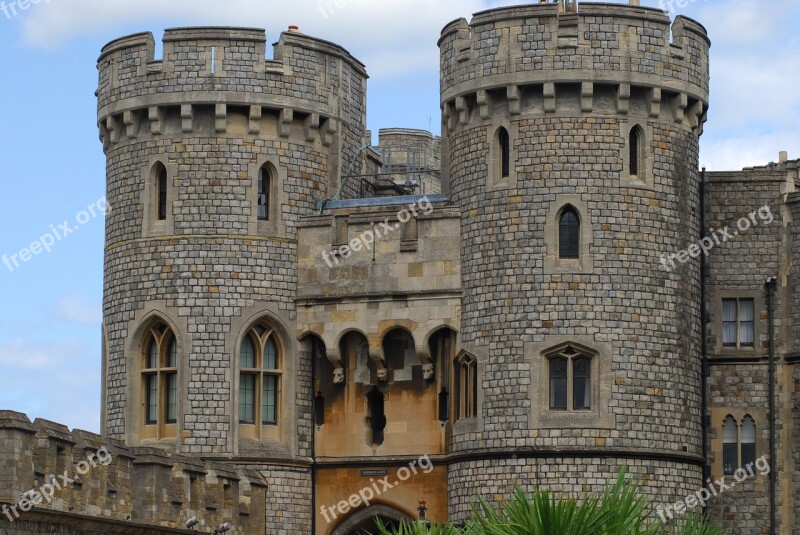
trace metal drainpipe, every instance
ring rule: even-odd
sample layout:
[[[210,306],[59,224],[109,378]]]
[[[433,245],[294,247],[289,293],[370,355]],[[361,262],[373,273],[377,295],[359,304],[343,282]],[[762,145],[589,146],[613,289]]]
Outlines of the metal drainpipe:
[[[777,282],[776,277],[772,277],[767,280],[765,285],[767,294],[768,306],[769,354],[769,399],[770,443],[770,462],[772,466],[770,477],[770,535],[776,535],[776,476],[777,468],[776,445],[776,435],[775,428],[776,424],[775,381],[775,350],[774,327],[774,293]]]
[[[702,455],[704,460],[703,471],[703,481],[707,481],[710,477],[710,468],[707,461],[708,447],[707,403],[708,373],[707,344],[706,338],[707,334],[707,307],[706,303],[707,283],[707,260],[705,255],[700,255],[700,293],[701,305],[700,309],[701,323],[701,418],[702,440]],[[707,237],[705,212],[705,197],[707,192],[706,175],[706,170],[704,166],[701,171],[700,192],[700,239],[702,240]]]
[[[315,389],[316,369],[316,365],[318,345],[318,339],[313,338],[311,355],[312,363],[311,368],[312,372],[311,383],[311,409],[312,407],[311,415],[312,423],[310,440],[311,444],[311,458],[312,459],[311,472],[311,535],[316,535],[316,456],[315,445],[316,423],[316,394]]]

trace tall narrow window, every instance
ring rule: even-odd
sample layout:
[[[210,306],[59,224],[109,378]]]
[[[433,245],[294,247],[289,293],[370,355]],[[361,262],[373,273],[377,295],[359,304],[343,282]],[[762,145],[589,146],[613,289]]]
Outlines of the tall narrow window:
[[[754,329],[754,299],[724,299],[722,303],[722,324],[723,346],[728,347],[744,348],[754,347],[754,340],[755,336]]]
[[[567,410],[568,363],[568,360],[563,358],[555,358],[550,361],[550,410]]]
[[[157,170],[157,206],[158,220],[162,221],[167,219],[167,204],[168,200],[167,191],[167,169],[160,163]]]
[[[384,440],[384,432],[387,422],[385,414],[385,401],[384,394],[376,388],[369,392],[367,399],[368,422],[370,434],[370,441],[371,445],[376,446],[383,444]]]
[[[503,127],[501,127],[498,132],[498,142],[501,162],[500,163],[500,174],[501,178],[508,178],[510,175],[510,139],[508,131]]]
[[[145,341],[142,372],[144,397],[145,423],[147,427],[152,426],[152,430],[144,432],[147,438],[159,438],[166,435],[172,435],[174,431],[174,426],[177,422],[179,390],[178,373],[179,359],[177,339],[171,330],[164,323],[157,322],[150,328]]]
[[[272,180],[272,176],[268,166],[266,164],[259,170],[258,189],[258,220],[267,221],[270,219],[269,207],[270,201],[270,192]]]
[[[742,422],[741,435],[741,462],[742,466],[747,466],[755,463],[756,457],[756,427],[753,418],[746,415]]]
[[[260,324],[252,328],[245,337],[240,348],[239,423],[253,425],[259,423],[265,425],[276,425],[278,421],[280,382],[281,374],[281,355],[279,342],[273,329],[268,324]]]
[[[559,257],[562,259],[578,259],[580,248],[580,220],[577,211],[571,206],[567,206],[562,213],[559,222]]]
[[[736,422],[732,416],[728,416],[725,420],[723,426],[723,475],[733,475],[739,466],[738,447],[738,430]]]
[[[589,409],[591,396],[590,392],[591,386],[591,361],[587,358],[577,358],[573,360],[573,409],[578,410],[582,410]]]
[[[463,355],[455,362],[456,375],[455,379],[456,383],[457,409],[456,419],[474,418],[477,414],[477,360],[473,357],[469,355]]]
[[[630,153],[629,171],[631,176],[640,176],[640,168],[642,161],[642,141],[643,137],[641,128],[637,125],[632,128],[630,132],[630,137],[629,141]]]

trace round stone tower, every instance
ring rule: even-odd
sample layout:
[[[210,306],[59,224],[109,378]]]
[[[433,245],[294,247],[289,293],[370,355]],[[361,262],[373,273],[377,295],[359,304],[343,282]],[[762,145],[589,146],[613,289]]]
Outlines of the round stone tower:
[[[366,125],[366,73],[363,65],[341,47],[294,31],[283,33],[274,48],[274,59],[266,59],[266,38],[264,30],[232,28],[184,28],[165,31],[162,60],[154,60],[155,43],[151,33],[132,35],[107,44],[99,58],[98,121],[107,160],[107,191],[111,212],[107,221],[104,298],[104,432],[133,446],[150,445],[205,458],[222,458],[269,474],[275,489],[268,517],[279,520],[274,529],[290,532],[310,532],[312,404],[311,356],[296,338],[297,226],[300,217],[313,213],[319,200],[332,197],[343,173],[361,145]]]
[[[463,296],[460,362],[477,362],[477,416],[459,420],[453,425],[449,474],[450,520],[464,520],[476,496],[506,496],[513,485],[567,492],[597,490],[626,464],[658,502],[671,502],[701,487],[704,461],[701,423],[700,262],[695,254],[681,254],[699,235],[698,143],[708,106],[708,37],[702,25],[680,16],[673,23],[659,10],[625,5],[581,3],[579,13],[553,4],[536,4],[485,11],[447,25],[440,40],[444,184],[463,213],[461,247]]]

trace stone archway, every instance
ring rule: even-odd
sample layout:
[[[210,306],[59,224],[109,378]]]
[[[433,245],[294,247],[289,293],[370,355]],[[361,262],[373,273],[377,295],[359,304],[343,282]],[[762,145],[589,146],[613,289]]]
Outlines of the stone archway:
[[[413,520],[410,516],[396,509],[382,505],[375,505],[362,509],[346,518],[333,532],[332,535],[363,535],[367,534],[378,535],[375,520],[380,518],[385,525],[396,527],[404,521]]]

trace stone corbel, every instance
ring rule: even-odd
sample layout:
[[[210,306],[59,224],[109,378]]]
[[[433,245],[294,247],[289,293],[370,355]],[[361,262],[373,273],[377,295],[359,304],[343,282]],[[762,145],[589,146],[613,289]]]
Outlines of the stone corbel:
[[[156,106],[157,107],[150,107],[148,110],[148,119],[150,122],[151,135],[160,135],[163,133],[164,117],[164,109]]]
[[[370,359],[375,363],[377,370],[377,375],[379,383],[384,383],[388,382],[388,372],[387,365],[382,345],[377,347],[369,347],[369,353]]]
[[[585,113],[589,113],[593,111],[593,99],[594,87],[592,82],[583,82],[581,90],[581,110]]]
[[[649,98],[647,99],[648,111],[650,118],[657,118],[660,116],[661,108],[662,96],[662,92],[660,88],[653,88],[649,90]]]
[[[249,134],[254,134],[256,135],[260,133],[261,126],[262,110],[262,106],[250,106],[249,119]]]
[[[490,94],[485,90],[479,90],[477,93],[477,102],[479,106],[480,114],[481,119],[485,120],[490,118],[491,98]]]
[[[320,118],[318,114],[310,114],[304,121],[303,125],[305,138],[307,142],[314,142],[316,139],[320,124]]]
[[[674,100],[674,121],[677,123],[681,123],[685,118],[685,111],[688,106],[688,97],[686,93],[682,93],[675,96],[673,100]]]
[[[226,132],[227,128],[227,104],[216,104],[215,111],[215,129],[217,133],[222,133]]]
[[[469,112],[466,100],[464,97],[456,97],[455,102],[455,109],[458,115],[458,120],[460,124],[464,125],[468,125],[469,121]]]
[[[330,147],[333,143],[334,134],[338,133],[338,124],[334,118],[328,118],[325,122],[321,134],[322,142],[325,147]]]
[[[279,136],[283,138],[288,138],[291,134],[292,126],[294,119],[294,114],[292,109],[285,108],[280,111],[278,124]]]
[[[555,84],[552,82],[546,82],[543,87],[544,105],[544,109],[546,113],[551,113],[555,112],[556,108],[556,93]]]
[[[442,113],[444,118],[447,130],[452,133],[456,126],[456,116],[453,109],[449,103],[445,103],[443,107]]]
[[[508,102],[509,114],[513,116],[520,115],[521,111],[521,99],[519,86],[511,85],[507,87],[507,100]]]
[[[618,89],[617,96],[617,109],[618,113],[623,114],[628,114],[630,104],[631,88],[629,84],[620,84]]]
[[[126,136],[130,139],[137,139],[137,125],[135,114],[131,111],[125,111],[123,114],[123,123],[125,127],[126,131]]]
[[[99,121],[99,138],[103,145],[104,152],[107,152],[110,147],[110,137],[105,121]]]
[[[110,143],[113,144],[119,142],[120,130],[117,120],[110,114],[106,119],[106,128],[109,134]]]
[[[344,369],[341,358],[341,354],[338,347],[326,347],[326,357],[334,367],[333,380],[334,384],[342,384],[345,382]]]
[[[435,366],[433,362],[429,346],[425,345],[418,345],[416,348],[416,353],[422,364],[423,380],[430,381],[435,378]]]
[[[703,113],[703,105],[702,101],[698,101],[689,108],[688,115],[689,123],[692,129],[697,129],[700,125],[701,117]]]
[[[193,130],[193,106],[190,104],[185,104],[181,106],[182,132],[185,133],[191,133]]]

